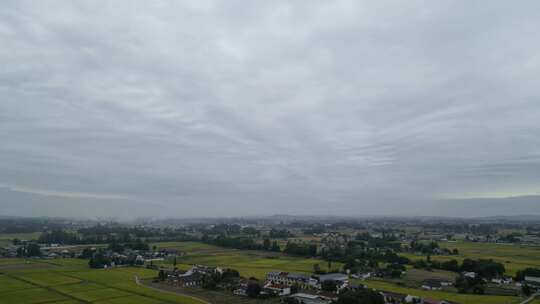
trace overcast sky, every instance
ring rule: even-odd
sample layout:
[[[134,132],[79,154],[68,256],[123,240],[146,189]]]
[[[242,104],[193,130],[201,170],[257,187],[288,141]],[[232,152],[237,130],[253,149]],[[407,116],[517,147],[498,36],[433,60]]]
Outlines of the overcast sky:
[[[220,216],[277,214],[443,214],[456,198],[492,198],[499,206],[502,197],[540,196],[540,2],[534,1],[176,1],[5,1],[0,5],[0,215],[115,216]],[[519,210],[511,200],[503,200],[507,210]],[[527,212],[540,214],[540,199]],[[479,214],[498,213],[488,205]],[[469,215],[463,205],[457,214]]]

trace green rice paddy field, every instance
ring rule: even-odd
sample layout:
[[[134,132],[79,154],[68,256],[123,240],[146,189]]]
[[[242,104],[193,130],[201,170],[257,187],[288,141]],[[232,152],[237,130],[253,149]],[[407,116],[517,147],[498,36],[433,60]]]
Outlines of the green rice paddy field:
[[[135,283],[134,277],[149,279],[156,276],[156,271],[142,268],[129,267],[104,270],[89,269],[86,260],[72,259],[37,260],[9,259],[0,259],[0,303],[91,303],[104,304],[173,303],[200,304],[201,302],[185,296],[155,290]],[[237,269],[245,277],[255,277],[263,280],[268,271],[277,270],[312,274],[314,264],[319,264],[321,269],[328,270],[327,262],[317,259],[303,258],[286,256],[281,254],[256,251],[245,251],[223,248],[195,242],[152,243],[159,248],[172,248],[185,252],[184,256],[177,258],[177,266],[185,270],[195,264],[226,267]],[[527,267],[540,267],[540,252],[538,248],[490,244],[462,243],[444,243],[443,246],[460,249],[459,260],[467,257],[476,258],[491,258],[503,262],[511,272]],[[397,284],[385,281],[371,280],[360,282],[373,288],[416,295],[436,299],[445,299],[464,304],[514,304],[520,302],[520,298],[510,296],[468,295],[439,291],[426,291],[415,288],[414,279],[419,282],[427,273],[417,271],[404,278],[412,284]],[[160,266],[172,267],[172,261],[163,261]],[[438,256],[432,258],[443,259],[457,258],[454,256]],[[334,262],[329,269],[339,268],[343,265]],[[451,274],[437,271],[437,275],[446,276]],[[421,257],[409,255],[414,258]]]
[[[478,295],[461,294],[441,291],[429,291],[412,288],[409,288],[383,281],[375,280],[367,280],[360,282],[371,288],[391,291],[399,293],[415,295],[421,297],[442,300],[447,300],[457,302],[463,304],[515,304],[520,303],[522,299],[518,297],[506,296]]]
[[[517,271],[529,267],[540,268],[540,246],[532,246],[505,244],[484,243],[464,242],[442,242],[438,244],[442,247],[451,249],[456,248],[460,251],[458,256],[450,256],[440,255],[431,257],[432,259],[442,261],[454,259],[461,261],[466,258],[479,259],[491,259],[504,264],[506,270],[506,274],[513,276]],[[402,254],[411,259],[420,259],[425,257],[412,254]]]
[[[291,257],[280,254],[255,251],[246,251],[224,248],[196,242],[173,242],[169,243],[159,243],[153,244],[160,248],[172,248],[183,251],[186,255],[177,259],[177,268],[186,269],[190,267],[194,264],[198,264],[231,268],[238,270],[243,277],[254,277],[261,280],[265,278],[267,272],[274,270],[278,270],[311,274],[313,271],[313,265],[318,263],[323,270],[328,269],[328,263],[319,259]],[[338,263],[332,263],[331,268],[336,269],[342,268],[342,264]],[[165,263],[170,264],[171,260]]]
[[[155,277],[156,271],[131,267],[111,269],[89,269],[86,260],[70,259],[42,260],[2,259],[0,264],[0,303],[19,303],[23,304],[30,303],[59,303],[63,304],[80,303],[113,304],[132,304],[147,303],[152,304],[165,303],[198,304],[203,303],[194,299],[170,293],[160,292],[147,287],[136,285],[134,278],[137,274],[141,279]]]

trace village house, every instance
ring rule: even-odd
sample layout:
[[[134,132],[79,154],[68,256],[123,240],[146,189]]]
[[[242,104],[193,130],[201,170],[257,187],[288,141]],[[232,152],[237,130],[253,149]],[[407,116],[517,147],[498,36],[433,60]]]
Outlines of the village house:
[[[422,303],[422,298],[421,298],[417,296],[411,295],[407,295],[404,299],[404,303],[417,304],[418,304]]]
[[[534,290],[540,291],[540,277],[529,276],[525,276],[524,281],[524,282]]]
[[[315,287],[317,284],[317,280],[302,274],[296,273],[285,272],[277,271],[273,271],[268,273],[267,272],[266,280],[270,283],[274,283],[288,285],[288,286],[297,285],[301,288],[307,289]]]
[[[394,304],[407,303],[405,300],[407,296],[408,295],[404,294],[393,292],[385,291],[381,293],[384,299],[385,303],[390,304]]]
[[[233,290],[233,294],[239,296],[247,296],[247,288],[249,283],[252,282],[259,282],[256,280],[240,279],[237,284],[235,289]]]
[[[352,278],[364,280],[369,278],[373,275],[372,274],[371,272],[358,272],[360,273],[352,274],[351,276]]]
[[[500,278],[494,278],[490,281],[493,283],[501,285],[509,285],[513,283],[513,279],[510,277],[502,277]]]
[[[175,286],[184,287],[194,287],[201,286],[203,282],[203,279],[206,274],[221,273],[224,271],[218,267],[212,267],[200,265],[194,265],[190,270],[184,271],[177,269],[170,271],[165,271],[166,281],[170,284]]]
[[[343,234],[335,233],[327,233],[322,235],[321,244],[317,248],[317,254],[322,255],[331,250],[340,249],[343,253],[346,249],[351,239],[351,237],[347,235]]]
[[[295,299],[301,303],[308,304],[330,304],[331,300],[328,299],[320,296],[316,294],[300,293],[296,293],[288,297]]]
[[[315,277],[318,281],[318,288],[320,288],[321,284],[326,281],[332,281],[336,282],[338,286],[338,290],[347,286],[349,282],[349,279],[347,274],[339,273],[328,273],[330,274],[316,275]]]
[[[263,288],[264,291],[270,294],[273,294],[279,296],[286,296],[291,294],[291,290],[290,286],[282,284],[268,282],[270,283],[265,284]]]
[[[440,290],[444,287],[452,286],[454,284],[453,283],[447,280],[435,278],[430,278],[432,279],[427,279],[423,281],[421,287],[426,290]]]
[[[476,278],[476,273],[474,272],[464,272],[462,273],[464,277],[472,278],[472,279]]]

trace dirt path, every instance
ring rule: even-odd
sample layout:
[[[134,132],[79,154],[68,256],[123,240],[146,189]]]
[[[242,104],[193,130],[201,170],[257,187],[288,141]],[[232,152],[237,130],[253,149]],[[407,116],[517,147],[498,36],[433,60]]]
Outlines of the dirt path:
[[[153,289],[160,292],[174,294],[184,296],[201,302],[205,304],[212,304],[212,303],[200,298],[196,297],[190,295],[175,291],[171,291],[158,288],[148,285],[142,283],[138,276],[134,276],[135,283],[138,285]]]

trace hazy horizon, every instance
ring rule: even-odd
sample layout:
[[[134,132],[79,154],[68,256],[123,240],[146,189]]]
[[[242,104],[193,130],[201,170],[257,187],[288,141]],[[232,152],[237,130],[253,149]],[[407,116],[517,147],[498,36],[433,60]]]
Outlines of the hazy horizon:
[[[282,214],[305,215],[457,216],[540,215],[540,91],[540,42],[534,39],[540,24],[540,2],[482,2],[300,1],[296,2],[196,1],[151,3],[146,1],[82,2],[63,1],[45,2],[7,0],[0,9],[0,146],[0,215],[80,217],[208,217]]]

